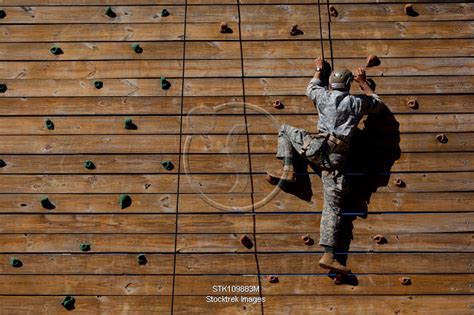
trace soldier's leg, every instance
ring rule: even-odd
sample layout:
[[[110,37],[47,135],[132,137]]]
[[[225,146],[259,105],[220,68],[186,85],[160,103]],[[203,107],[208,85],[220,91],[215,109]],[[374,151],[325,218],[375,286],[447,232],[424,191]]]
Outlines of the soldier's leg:
[[[342,213],[342,205],[344,197],[347,191],[347,185],[345,176],[342,172],[330,173],[323,169],[321,176],[323,187],[324,198],[322,215],[320,225],[320,239],[319,244],[322,246],[335,247],[337,244],[337,240]]]
[[[324,202],[320,225],[320,239],[319,244],[324,247],[324,254],[318,263],[322,268],[331,269],[337,272],[348,273],[350,269],[342,265],[335,259],[334,250],[337,244],[338,237],[342,213],[342,202],[347,190],[345,176],[341,173],[332,174],[323,169],[321,179],[322,177],[324,196]]]
[[[283,168],[281,169],[267,172],[267,181],[274,185],[281,179],[290,182],[294,182],[296,179],[294,171],[293,158],[295,152],[301,152],[301,148],[303,144],[303,138],[310,133],[303,129],[299,129],[289,125],[284,124],[280,126],[278,137],[278,146],[276,156],[279,159],[283,160]]]

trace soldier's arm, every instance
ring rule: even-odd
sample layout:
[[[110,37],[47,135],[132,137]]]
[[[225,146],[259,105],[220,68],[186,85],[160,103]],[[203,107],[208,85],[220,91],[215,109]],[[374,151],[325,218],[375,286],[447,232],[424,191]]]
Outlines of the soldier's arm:
[[[316,59],[315,60],[315,65],[316,67],[315,72],[313,77],[310,81],[307,87],[306,92],[306,96],[308,96],[315,104],[319,96],[327,90],[323,83],[321,79],[322,75],[322,71],[324,66],[324,61],[322,58],[318,58]]]
[[[361,106],[362,114],[366,114],[379,112],[383,108],[384,104],[377,94],[371,88],[367,81],[365,72],[362,68],[358,68],[354,77],[354,80],[359,83],[359,85],[366,95],[367,96],[359,97],[361,101]]]

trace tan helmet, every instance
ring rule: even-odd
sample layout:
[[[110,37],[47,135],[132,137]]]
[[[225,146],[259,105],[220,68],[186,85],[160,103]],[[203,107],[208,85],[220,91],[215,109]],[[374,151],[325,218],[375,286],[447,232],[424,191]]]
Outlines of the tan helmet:
[[[349,89],[351,83],[353,79],[353,75],[351,71],[347,69],[335,69],[331,74],[329,78],[330,87],[333,89]]]

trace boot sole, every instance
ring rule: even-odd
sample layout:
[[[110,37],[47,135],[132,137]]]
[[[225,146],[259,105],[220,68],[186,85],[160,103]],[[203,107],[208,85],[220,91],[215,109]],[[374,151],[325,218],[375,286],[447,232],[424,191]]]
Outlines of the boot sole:
[[[344,270],[337,268],[333,266],[329,265],[319,262],[319,266],[322,268],[327,269],[331,269],[335,271],[336,272],[338,272],[346,274],[350,273],[351,271],[350,269]]]

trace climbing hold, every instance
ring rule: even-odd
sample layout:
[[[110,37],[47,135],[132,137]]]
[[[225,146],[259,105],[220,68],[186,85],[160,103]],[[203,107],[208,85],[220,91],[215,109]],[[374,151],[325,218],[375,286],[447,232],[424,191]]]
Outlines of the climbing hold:
[[[401,178],[396,178],[394,181],[395,186],[400,187],[404,187],[406,186],[404,182]]]
[[[19,268],[23,266],[23,264],[21,260],[15,257],[12,257],[10,260],[10,265],[15,268]]]
[[[402,285],[411,285],[411,283],[412,283],[410,278],[408,277],[400,277],[399,280]]]
[[[46,195],[44,198],[43,196],[40,200],[42,207],[46,209],[51,210],[55,209],[56,207],[49,199]]]
[[[373,240],[378,244],[383,244],[387,243],[387,239],[382,235],[378,234],[373,237]]]
[[[273,103],[273,107],[277,109],[282,109],[284,108],[284,104],[279,100],[275,100]]]
[[[294,26],[293,24],[290,30],[290,34],[291,36],[295,36],[302,35],[303,33],[303,31],[299,29],[298,30],[298,25],[295,24]]]
[[[103,86],[103,82],[99,80],[95,80],[94,79],[93,84],[96,89],[101,89]]]
[[[63,52],[61,48],[59,46],[55,45],[50,48],[50,52],[55,55],[59,55],[64,53]]]
[[[75,299],[76,298],[69,296],[67,296],[62,300],[61,305],[68,310],[70,310],[74,309]]]
[[[271,174],[267,174],[266,177],[266,181],[270,183],[272,185],[277,185],[279,183],[279,179],[270,175]]]
[[[113,11],[111,7],[107,7],[105,11],[105,15],[106,15],[111,18],[115,18],[117,16],[115,12]]]
[[[170,15],[169,11],[165,8],[161,11],[161,15],[162,17],[166,17]]]
[[[0,159],[0,168],[2,168],[6,166],[7,165],[5,161],[2,159]]]
[[[309,236],[311,235],[302,235],[304,236],[300,236],[300,238],[306,246],[307,245],[312,245],[314,244],[314,240]]]
[[[7,85],[5,84],[0,84],[0,93],[5,93],[7,90]]]
[[[366,67],[375,67],[380,65],[381,63],[380,59],[375,55],[369,55],[367,58],[366,63]]]
[[[5,18],[7,14],[6,13],[4,10],[0,10],[0,19],[1,19]]]
[[[139,54],[143,52],[143,48],[139,45],[141,44],[135,43],[137,44],[132,44],[132,48],[135,52],[135,53]]]
[[[412,99],[407,101],[407,106],[412,109],[418,109],[419,105],[417,101],[418,100]]]
[[[80,250],[83,251],[90,251],[91,249],[91,244],[86,242],[82,243],[80,245]]]
[[[133,122],[131,118],[126,118],[124,121],[124,128],[128,130],[136,130],[137,128],[137,127]]]
[[[162,161],[161,163],[164,169],[170,171],[174,169],[174,166],[172,162],[168,160],[164,160],[166,161]]]
[[[436,137],[436,138],[439,142],[444,144],[448,142],[448,139],[446,135],[444,134],[438,134]]]
[[[95,169],[95,164],[90,160],[85,160],[83,164],[85,168],[90,170]]]
[[[229,34],[234,32],[232,30],[225,21],[220,24],[219,32],[223,34],[229,33]]]
[[[252,240],[246,235],[242,235],[244,236],[241,236],[240,240],[241,244],[247,248],[248,249],[252,248],[253,247],[253,243]]]
[[[121,194],[119,197],[119,204],[121,209],[122,209],[126,208],[130,206],[132,202],[132,200],[130,196],[126,194]]]
[[[146,254],[138,254],[136,257],[136,259],[139,265],[145,265],[147,263],[147,259],[145,255]]]
[[[267,275],[266,278],[269,281],[267,282],[274,283],[278,283],[279,281],[279,280],[278,276],[272,275]]]
[[[161,87],[163,90],[167,90],[171,87],[171,83],[165,78],[167,77],[161,77],[160,79]]]
[[[338,12],[335,7],[331,5],[329,8],[329,12],[331,17],[336,17],[338,16]]]
[[[54,124],[52,120],[47,118],[46,120],[45,118],[45,127],[49,130],[54,130]]]
[[[405,14],[411,17],[415,17],[419,15],[419,13],[414,9],[413,4],[406,4],[404,8]]]

